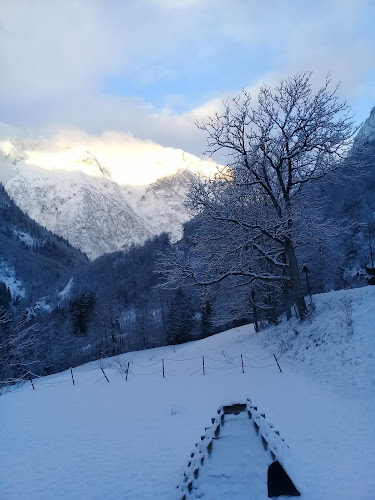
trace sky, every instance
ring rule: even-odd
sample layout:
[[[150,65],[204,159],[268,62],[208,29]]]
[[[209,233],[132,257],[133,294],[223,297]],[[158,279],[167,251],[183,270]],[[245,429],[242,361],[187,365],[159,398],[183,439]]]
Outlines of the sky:
[[[195,121],[211,115],[224,98],[240,93],[243,88],[256,91],[263,82],[273,86],[283,78],[301,71],[314,71],[314,80],[323,82],[327,73],[331,72],[333,82],[341,82],[339,94],[352,106],[358,123],[366,119],[375,103],[375,0],[317,0],[313,2],[288,0],[151,0],[0,0],[0,138],[26,135],[47,137],[62,133],[98,136],[111,132],[187,151],[202,157],[207,137],[195,125]]]

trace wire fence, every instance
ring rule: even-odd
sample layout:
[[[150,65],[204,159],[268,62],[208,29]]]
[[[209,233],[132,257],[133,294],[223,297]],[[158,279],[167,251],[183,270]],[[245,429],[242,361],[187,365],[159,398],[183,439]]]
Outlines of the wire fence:
[[[161,357],[156,360],[145,363],[138,362],[134,356],[126,359],[124,354],[114,358],[107,358],[89,363],[102,372],[102,376],[96,380],[92,381],[92,370],[86,371],[76,370],[71,368],[65,372],[48,376],[39,376],[29,372],[29,379],[8,387],[5,392],[17,392],[29,389],[35,390],[41,386],[53,386],[59,384],[65,384],[80,385],[88,383],[95,384],[103,380],[109,381],[115,377],[124,376],[127,382],[131,377],[154,377],[158,376],[162,378],[184,376],[207,376],[221,372],[236,371],[244,373],[248,370],[275,369],[282,373],[281,368],[275,353],[260,357],[251,357],[244,354],[239,354],[235,356],[229,356],[224,353],[222,358],[217,358],[205,355],[201,355],[188,358],[168,357]],[[67,379],[61,379],[66,374]],[[74,375],[78,374],[78,380]]]

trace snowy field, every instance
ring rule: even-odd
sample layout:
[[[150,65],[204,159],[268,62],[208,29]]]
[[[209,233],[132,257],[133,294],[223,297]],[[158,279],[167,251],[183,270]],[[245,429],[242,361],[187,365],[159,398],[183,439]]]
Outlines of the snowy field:
[[[324,294],[313,297],[316,309],[311,319],[302,324],[296,320],[265,329],[257,335],[251,325],[237,328],[206,339],[174,347],[170,346],[121,355],[122,366],[131,365],[127,382],[118,359],[106,359],[103,366],[110,383],[105,379],[98,363],[90,363],[74,369],[75,387],[69,371],[35,380],[35,392],[29,383],[0,397],[0,500],[98,499],[169,500],[180,498],[176,486],[180,483],[191,452],[220,405],[251,399],[275,426],[289,446],[288,455],[291,477],[305,500],[364,500],[375,498],[375,358],[375,286],[361,289]],[[254,431],[249,424],[249,439],[243,438],[246,423],[232,421],[233,432],[228,431],[226,448],[213,445],[212,463],[202,467],[200,494],[207,500],[227,498],[208,468],[216,465],[237,486],[229,489],[232,499],[249,499],[248,480],[257,464],[261,464],[266,452],[254,443]],[[259,493],[252,491],[251,498],[257,500],[266,498],[266,478],[257,476],[251,484],[259,484]],[[272,355],[277,354],[283,373],[279,372]],[[161,377],[163,357],[165,366],[165,378]],[[205,355],[205,376],[201,371]],[[241,370],[242,353],[245,373]]]

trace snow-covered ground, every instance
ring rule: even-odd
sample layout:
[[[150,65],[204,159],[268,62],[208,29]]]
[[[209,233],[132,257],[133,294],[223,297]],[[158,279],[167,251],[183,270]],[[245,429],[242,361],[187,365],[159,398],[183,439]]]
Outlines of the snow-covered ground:
[[[289,446],[287,460],[292,478],[305,500],[365,500],[375,497],[375,401],[374,380],[375,286],[314,296],[315,313],[302,324],[296,320],[255,333],[251,325],[237,328],[197,342],[125,354],[118,359],[107,359],[103,365],[109,384],[97,363],[90,363],[74,369],[75,387],[69,371],[35,380],[35,392],[28,383],[0,397],[0,499],[93,499],[179,499],[177,484],[181,483],[190,453],[221,405],[242,401],[249,397],[275,426]],[[218,469],[237,478],[236,498],[249,498],[245,478],[254,471],[254,460],[262,461],[266,452],[259,446],[253,446],[254,433],[248,440],[237,438],[244,432],[243,421],[237,428],[232,421],[233,448],[227,443],[228,453],[213,444],[212,459],[218,461]],[[203,467],[200,475],[202,498],[217,499],[221,488],[207,488],[214,481],[207,465],[206,476]],[[251,499],[264,499],[266,477],[260,479],[259,494],[252,492]],[[128,360],[131,366],[128,381],[122,372]],[[271,352],[277,354],[283,373],[279,372]],[[165,378],[162,377],[162,358],[165,362]],[[241,370],[241,354],[243,354],[245,374]],[[201,372],[205,355],[205,375]],[[237,469],[235,463],[236,457],[241,461]],[[249,423],[249,433],[255,432]]]
[[[236,499],[254,498],[267,500],[267,471],[269,466],[273,461],[270,454],[265,452],[260,438],[256,433],[246,412],[235,415],[225,415],[223,424],[219,436],[214,440],[213,449],[210,454],[206,454],[205,460],[191,494],[195,498],[200,498],[216,500],[229,498]]]
[[[13,299],[17,297],[17,296],[22,297],[25,295],[25,291],[21,281],[17,279],[14,268],[5,262],[0,259],[0,279],[8,288],[10,292]]]

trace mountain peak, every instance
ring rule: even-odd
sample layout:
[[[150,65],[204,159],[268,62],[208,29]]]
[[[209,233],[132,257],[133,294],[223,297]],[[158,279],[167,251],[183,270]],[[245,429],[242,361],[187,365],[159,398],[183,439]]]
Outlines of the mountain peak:
[[[79,157],[76,161],[77,164],[82,165],[83,169],[93,170],[94,172],[97,171],[104,177],[111,179],[111,174],[110,170],[103,165],[97,158],[95,155],[88,150],[85,150]],[[91,172],[86,172],[89,173]]]
[[[14,165],[16,165],[21,162],[22,162],[27,158],[27,154],[22,151],[22,153],[10,139],[5,141],[0,141],[0,150],[2,154],[4,160],[8,161]]]
[[[375,105],[371,111],[369,117],[365,121],[362,126],[359,130],[355,139],[355,145],[362,145],[367,144],[371,142],[375,142]]]
[[[185,195],[194,176],[214,170],[216,164],[199,158],[180,149],[168,148],[142,141],[122,142],[122,138],[78,138],[71,140],[41,140],[37,142],[11,140],[6,143],[0,142],[0,157],[2,151],[4,158],[0,171],[5,187],[17,204],[35,220],[57,234],[62,236],[93,259],[105,253],[126,249],[134,245],[142,244],[151,237],[167,231],[173,241],[181,238],[184,224],[191,216],[184,204]],[[4,174],[6,167],[9,171],[6,178]]]

